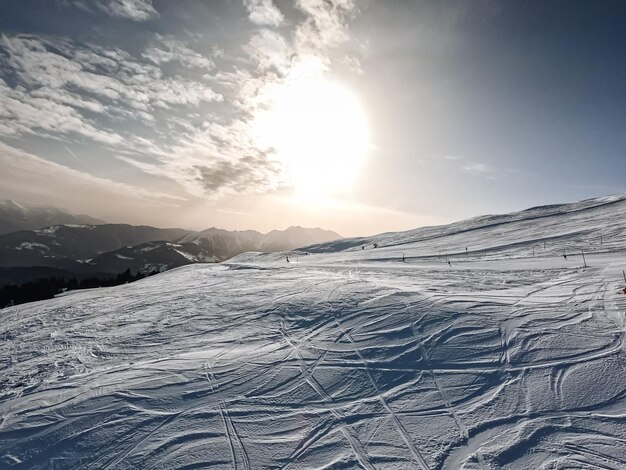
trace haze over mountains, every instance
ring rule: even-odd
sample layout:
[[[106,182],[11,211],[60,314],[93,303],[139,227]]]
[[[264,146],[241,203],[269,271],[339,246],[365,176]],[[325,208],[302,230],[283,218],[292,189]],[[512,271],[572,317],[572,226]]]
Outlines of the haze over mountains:
[[[48,207],[30,206],[18,203],[9,199],[4,200],[0,200],[0,234],[8,233],[20,230],[32,230],[59,224],[102,224],[106,222],[86,215],[75,215],[60,209],[53,207]]]
[[[53,222],[53,225],[15,231],[0,235],[0,285],[12,282],[21,282],[43,276],[57,275],[65,277],[84,274],[120,273],[128,269],[134,272],[162,271],[190,263],[222,261],[245,251],[267,251],[288,250],[302,246],[342,238],[337,233],[316,228],[312,229],[292,226],[285,230],[274,230],[265,234],[253,230],[243,231],[230,231],[213,228],[201,231],[122,224],[92,223],[97,220],[86,216],[75,216],[54,208],[31,208],[9,201],[3,201],[2,206],[3,227],[30,227],[39,223]],[[60,224],[63,219],[72,222]]]

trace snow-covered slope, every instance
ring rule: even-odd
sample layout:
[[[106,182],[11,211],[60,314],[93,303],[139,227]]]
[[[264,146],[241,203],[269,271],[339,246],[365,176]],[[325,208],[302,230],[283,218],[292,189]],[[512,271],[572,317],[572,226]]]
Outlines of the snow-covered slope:
[[[626,298],[621,270],[626,268],[626,200],[625,196],[466,221],[449,226],[334,243],[289,253],[241,255],[221,265],[189,265],[124,286],[73,293],[51,300],[0,310],[0,468],[226,468],[249,469],[359,468],[376,469],[621,469],[626,467]]]
[[[521,249],[531,250],[546,242],[546,249],[554,251],[558,249],[578,249],[580,244],[589,249],[582,240],[589,240],[593,245],[600,244],[600,237],[608,242],[620,240],[625,230],[626,209],[626,195],[622,194],[582,201],[575,203],[538,207],[509,214],[482,216],[447,225],[421,228],[404,232],[392,232],[369,237],[345,239],[323,244],[308,246],[305,250],[313,252],[332,252],[358,250],[364,245],[369,249],[375,242],[381,247],[393,247],[393,250],[420,247],[420,253],[431,255],[448,254],[466,255],[465,247],[470,252],[478,255],[487,248],[492,252],[507,251],[508,255],[515,244]]]

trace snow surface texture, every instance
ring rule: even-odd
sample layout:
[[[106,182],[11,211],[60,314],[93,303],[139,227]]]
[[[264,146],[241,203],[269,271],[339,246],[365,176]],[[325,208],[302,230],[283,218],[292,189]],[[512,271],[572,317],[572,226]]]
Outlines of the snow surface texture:
[[[222,265],[191,265],[123,286],[80,292],[0,311],[0,467],[65,469],[210,468],[260,469],[349,468],[384,469],[626,469],[625,295],[621,269],[626,268],[626,198],[622,196],[471,220],[449,226],[320,245],[287,254],[244,254]],[[585,250],[586,269],[579,249]]]

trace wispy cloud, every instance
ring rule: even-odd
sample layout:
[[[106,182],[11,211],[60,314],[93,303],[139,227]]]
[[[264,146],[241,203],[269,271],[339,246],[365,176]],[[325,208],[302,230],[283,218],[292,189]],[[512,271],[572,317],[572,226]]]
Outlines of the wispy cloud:
[[[255,132],[256,120],[260,114],[271,108],[274,100],[282,88],[291,86],[295,80],[322,79],[327,75],[332,59],[332,49],[349,39],[347,22],[355,7],[352,2],[344,0],[300,0],[295,4],[304,14],[304,19],[293,27],[290,34],[266,27],[255,31],[244,48],[254,68],[239,66],[229,71],[221,71],[206,77],[229,92],[228,98],[233,107],[231,120],[221,120],[214,116],[194,132],[189,132],[156,161],[148,162],[127,157],[119,157],[148,173],[174,179],[183,185],[191,194],[215,196],[231,193],[241,194],[270,192],[290,184],[281,163],[277,159],[271,144],[259,139]],[[256,25],[274,26],[280,23],[275,6],[271,1],[243,1],[250,13],[250,21]]]
[[[347,19],[356,11],[356,3],[352,0],[298,0],[296,4],[307,16],[306,20],[296,28],[295,35],[296,41],[301,49],[312,48],[319,51],[323,51],[329,47],[333,47],[349,39],[349,32]]]
[[[215,65],[213,61],[188,47],[184,42],[171,38],[166,38],[159,35],[156,39],[154,46],[142,53],[142,56],[154,64],[159,65],[171,62],[177,62],[186,67],[192,67],[209,70],[213,69]]]
[[[61,4],[77,7],[85,11],[92,12],[100,11],[114,17],[124,18],[139,22],[147,20],[158,16],[158,11],[154,8],[152,0],[61,0]]]
[[[157,109],[165,110],[177,106],[196,106],[203,102],[221,101],[223,97],[206,84],[177,77],[164,77],[160,67],[139,61],[126,52],[119,50],[108,50],[94,45],[78,45],[63,39],[54,40],[22,35],[10,37],[3,34],[0,38],[0,49],[5,51],[7,63],[17,81],[17,85],[12,87],[0,77],[0,134],[9,135],[38,134],[58,139],[61,134],[75,134],[109,145],[130,145],[133,139],[126,139],[105,124],[108,120],[111,126],[118,119],[141,120],[145,123],[153,121]],[[186,60],[199,59],[188,54]],[[178,52],[186,50],[179,45]]]
[[[344,52],[334,56],[333,50],[349,39],[348,23],[357,8],[350,0],[299,0],[294,4],[300,13],[287,20],[272,0],[242,0],[254,27],[243,44],[229,50],[211,48],[196,41],[155,34],[148,37],[144,49],[132,52],[53,36],[13,35],[0,36],[0,109],[0,138],[33,135],[65,141],[69,138],[95,142],[108,149],[111,155],[147,174],[175,181],[190,195],[199,197],[273,192],[289,184],[288,177],[270,142],[261,141],[254,131],[259,114],[270,108],[281,88],[303,79],[324,79],[335,61],[345,60]],[[58,0],[90,12],[102,11],[110,15],[140,21],[158,16],[151,0]]]
[[[250,21],[258,25],[271,26],[278,26],[283,22],[284,17],[278,8],[273,4],[272,0],[244,0],[244,4],[248,10]]]
[[[3,170],[0,174],[0,186],[6,191],[15,188],[22,192],[40,193],[61,194],[69,192],[94,200],[104,197],[119,199],[127,198],[143,200],[165,204],[185,200],[180,196],[150,191],[143,188],[99,177],[58,164],[0,142],[0,166]]]
[[[245,120],[236,120],[225,125],[214,122],[208,122],[195,132],[187,135],[156,161],[151,163],[121,156],[119,158],[149,174],[173,179],[183,185],[190,194],[200,197],[206,195],[216,197],[224,194],[241,193],[239,194],[268,192],[278,189],[284,182],[280,166],[270,155],[258,149],[252,141]]]
[[[68,146],[64,145],[63,146],[72,157],[78,162],[80,162],[80,160],[76,154],[68,147]]]
[[[61,99],[43,96],[41,90],[35,94],[30,94],[22,88],[11,88],[0,78],[0,135],[10,136],[14,137],[26,134],[36,134],[57,139],[63,134],[77,134],[101,143],[111,145],[119,144],[123,141],[122,137],[116,133],[99,128],[83,117],[78,109],[67,104],[69,100],[80,100],[70,93]]]
[[[234,215],[243,216],[252,216],[253,214],[249,212],[240,211],[234,210],[227,208],[219,208],[215,211],[222,213]]]
[[[293,51],[292,47],[289,45],[283,36],[273,31],[267,29],[263,29],[253,35],[245,49],[258,66],[261,71],[274,70],[284,74],[289,68]]]
[[[477,162],[468,162],[462,167],[464,172],[470,175],[475,176],[483,177],[491,179],[495,179],[495,169],[488,165],[483,163]]]
[[[447,162],[453,162],[455,168],[468,175],[482,178],[495,179],[497,171],[495,167],[483,162],[471,159],[465,156],[449,154],[441,156],[442,159]]]

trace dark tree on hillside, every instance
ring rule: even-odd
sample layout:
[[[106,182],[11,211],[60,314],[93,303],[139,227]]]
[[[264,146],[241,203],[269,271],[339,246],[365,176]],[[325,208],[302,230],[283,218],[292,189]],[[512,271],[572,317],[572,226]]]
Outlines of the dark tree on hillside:
[[[133,275],[129,268],[125,271],[115,276],[104,278],[93,277],[84,279],[79,282],[75,277],[68,280],[61,278],[45,278],[34,281],[27,282],[20,285],[12,284],[3,286],[0,290],[0,308],[35,301],[49,299],[62,292],[69,290],[93,288],[114,286],[129,283],[160,272],[157,270],[145,273],[139,272]]]

